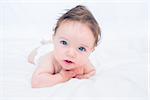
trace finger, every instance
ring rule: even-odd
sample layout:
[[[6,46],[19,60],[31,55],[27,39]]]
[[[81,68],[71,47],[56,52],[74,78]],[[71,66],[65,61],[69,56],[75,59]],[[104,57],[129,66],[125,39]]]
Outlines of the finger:
[[[83,77],[81,75],[77,75],[76,78],[81,79]]]

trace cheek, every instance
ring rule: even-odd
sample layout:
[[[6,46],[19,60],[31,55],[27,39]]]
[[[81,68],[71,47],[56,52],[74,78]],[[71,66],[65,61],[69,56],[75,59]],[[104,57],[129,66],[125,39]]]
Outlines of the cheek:
[[[65,49],[63,49],[63,48],[59,46],[55,46],[54,50],[55,54],[56,55],[62,57],[63,57],[64,53],[65,53]]]
[[[89,57],[91,53],[92,52],[88,52],[85,54],[80,54],[80,56],[78,58],[78,63],[87,64],[85,63],[89,62]]]
[[[86,64],[88,60],[88,56],[86,55],[80,55],[77,59],[78,64],[82,65]]]

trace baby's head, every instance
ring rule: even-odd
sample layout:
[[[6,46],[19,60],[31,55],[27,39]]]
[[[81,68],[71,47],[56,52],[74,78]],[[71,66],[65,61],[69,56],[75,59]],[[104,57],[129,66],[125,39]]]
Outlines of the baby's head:
[[[75,67],[76,66],[81,66],[85,64],[88,60],[88,57],[93,50],[94,50],[95,46],[97,46],[99,40],[101,36],[100,28],[97,22],[94,17],[88,9],[84,6],[79,5],[67,12],[58,19],[56,26],[54,30],[53,41],[54,39],[54,55],[57,61],[66,69],[70,69]]]
[[[58,29],[61,24],[65,22],[70,21],[78,22],[87,26],[91,31],[95,39],[94,46],[97,46],[97,44],[101,36],[100,28],[97,22],[91,12],[84,6],[79,5],[77,6],[74,8],[73,8],[60,17],[57,22],[56,26],[54,30],[54,35],[56,34]]]

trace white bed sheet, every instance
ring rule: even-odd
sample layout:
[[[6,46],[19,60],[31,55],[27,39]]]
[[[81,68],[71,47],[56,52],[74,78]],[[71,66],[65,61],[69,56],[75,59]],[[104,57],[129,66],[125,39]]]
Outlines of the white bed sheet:
[[[22,98],[39,99],[39,100],[44,97],[46,99],[57,97],[65,99],[70,100],[77,97],[96,98],[96,97],[101,98],[110,98],[110,100],[112,100],[112,97],[119,98],[129,98],[126,100],[128,100],[132,99],[136,97],[136,99],[135,100],[141,99],[138,98],[143,98],[140,100],[146,100],[147,92],[147,76],[146,71],[147,73],[146,64],[146,56],[145,54],[137,56],[133,55],[132,56],[128,58],[120,59],[115,58],[110,61],[105,59],[107,55],[104,56],[100,54],[102,53],[103,54],[107,53],[101,50],[101,53],[97,53],[100,52],[96,50],[92,56],[90,58],[96,67],[97,71],[97,74],[93,77],[92,78],[87,80],[83,80],[73,79],[65,83],[54,86],[55,87],[45,88],[35,89],[31,88],[31,76],[36,67],[36,66],[27,63],[27,55],[36,44],[32,41],[34,40],[18,39],[11,39],[9,40],[3,40],[4,51],[3,52],[3,59],[2,57],[3,62],[3,66],[1,71],[2,77],[1,76],[1,81],[2,94],[3,98],[18,98],[18,97]],[[103,61],[106,60],[105,62],[101,63],[101,61]]]

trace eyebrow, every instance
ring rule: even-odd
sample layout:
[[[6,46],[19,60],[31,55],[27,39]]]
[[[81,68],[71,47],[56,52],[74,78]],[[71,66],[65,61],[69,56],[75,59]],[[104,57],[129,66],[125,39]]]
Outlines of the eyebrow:
[[[59,39],[63,39],[68,40],[67,38],[63,37],[59,37]]]
[[[90,48],[90,47],[84,44],[79,44],[82,45],[85,47]]]

